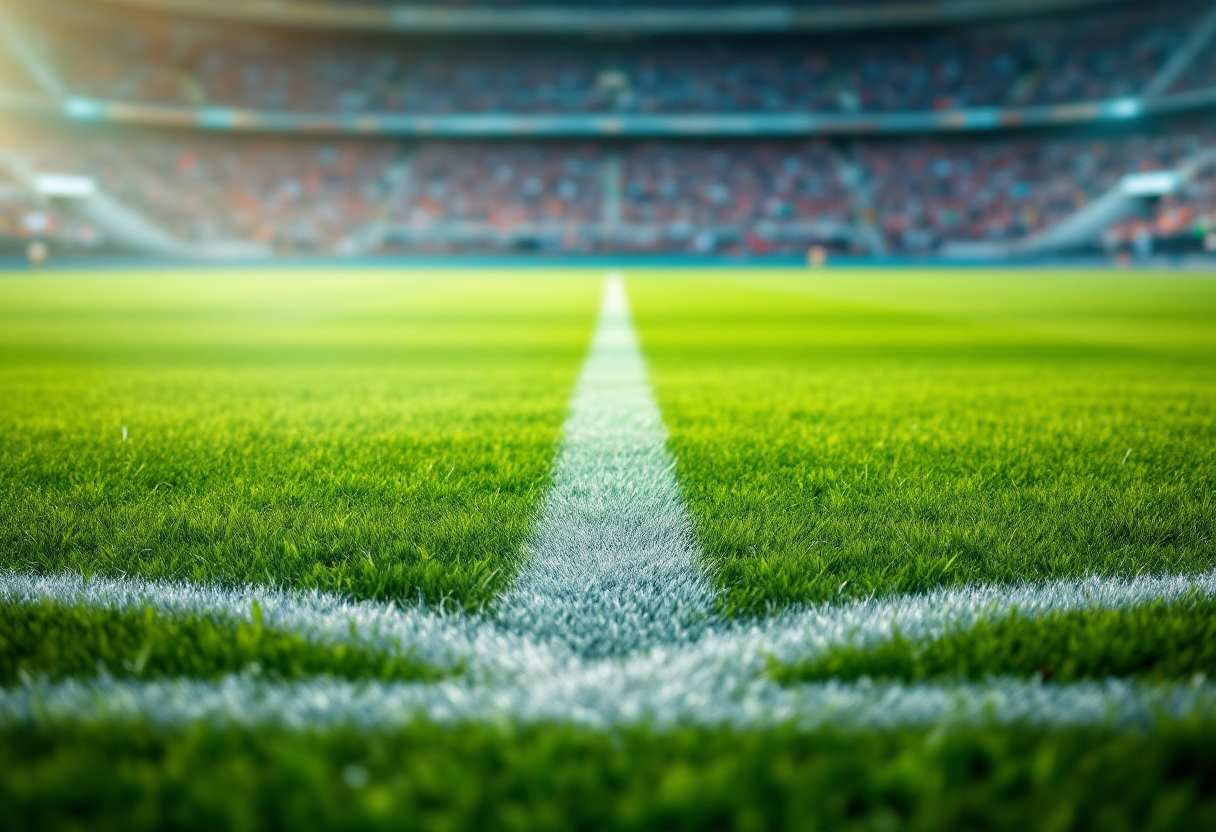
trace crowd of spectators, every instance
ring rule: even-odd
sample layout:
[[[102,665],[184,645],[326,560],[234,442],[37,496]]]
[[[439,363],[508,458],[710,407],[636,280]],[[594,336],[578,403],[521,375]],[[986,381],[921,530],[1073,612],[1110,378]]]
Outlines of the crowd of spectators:
[[[1137,95],[1165,63],[1211,6],[1190,4],[1174,5],[1164,3],[1104,14],[1086,13],[1045,32],[1035,24],[1027,30],[1031,38],[1043,37],[1043,49],[1027,82],[1026,103],[1047,104]]]
[[[92,176],[104,191],[181,239],[193,243],[251,241],[285,252],[482,251],[523,247],[567,251],[803,252],[811,242],[853,247],[876,233],[892,253],[936,253],[956,242],[999,242],[1025,238],[1059,221],[1114,186],[1128,173],[1172,167],[1212,140],[1211,129],[1186,128],[1115,138],[967,137],[942,139],[642,141],[421,141],[299,139],[137,132],[0,134],[36,170]],[[149,17],[115,18],[84,10],[40,22],[35,43],[74,93],[109,99],[319,113],[674,113],[897,112],[1005,105],[1031,106],[1136,95],[1168,60],[1211,6],[1192,0],[1166,2],[935,30],[854,35],[618,40],[349,38],[338,35],[235,30],[229,25]],[[16,182],[0,179],[0,244],[42,239],[73,247],[95,245],[103,236],[68,210],[32,197]],[[1114,248],[1216,227],[1216,177],[1210,172],[1145,214],[1114,227],[1106,239]],[[1216,86],[1216,48],[1199,54],[1170,90],[1187,91]],[[0,51],[0,90],[30,85],[22,68]]]
[[[797,252],[816,240],[855,245],[860,226],[875,227],[891,251],[925,255],[959,241],[1005,241],[1026,237],[1068,216],[1133,172],[1170,168],[1213,141],[1209,131],[1190,129],[1116,138],[977,138],[827,144],[824,140],[680,142],[424,142],[410,145],[378,140],[333,141],[139,134],[80,136],[34,133],[14,145],[32,170],[92,176],[104,191],[187,242],[257,241],[281,251],[331,253],[430,250],[489,250],[525,246],[571,251]],[[18,237],[33,210],[11,186],[0,192],[0,236]],[[1184,223],[1216,208],[1211,178],[1169,219]]]
[[[715,251],[736,247],[751,237],[751,245],[772,247],[791,241],[803,248],[811,225],[848,223],[850,199],[840,184],[825,142],[651,142],[619,146],[567,143],[548,144],[500,143],[423,143],[412,150],[398,168],[398,184],[388,201],[385,222],[411,241],[474,237],[522,241],[566,250]]]
[[[611,42],[364,39],[242,32],[211,24],[90,18],[49,26],[44,33],[52,61],[74,91],[94,97],[192,105],[205,103],[255,109],[337,113],[560,113],[882,112],[980,106],[1047,104],[1135,95],[1165,62],[1207,7],[1187,0],[1160,4],[1139,4],[1102,14],[1085,13],[940,31],[821,37],[788,37]]]
[[[284,248],[317,251],[330,251],[354,228],[369,221],[383,184],[380,177],[395,152],[391,145],[358,142],[333,144],[268,140],[209,142],[155,135],[130,135],[78,138],[39,134],[36,139],[24,142],[21,153],[33,170],[91,176],[107,194],[132,207],[183,241],[252,240]]]
[[[653,142],[631,146],[622,155],[622,217],[624,225],[652,232],[633,236],[633,246],[646,249],[686,248],[706,252],[739,242],[749,234],[751,248],[778,246],[784,241],[804,240],[819,233],[810,225],[837,227],[851,223],[851,200],[842,183],[830,148],[825,141],[748,142],[744,143],[718,142],[681,143]]]
[[[865,169],[878,224],[892,250],[932,253],[951,241],[1007,241],[1026,237],[1066,217],[1119,183],[1126,174],[1172,168],[1211,138],[1201,132],[1179,131],[1152,137],[1139,136],[1108,139],[1049,139],[906,141],[859,144],[855,153]]]
[[[39,133],[21,144],[23,160],[34,170],[90,176],[109,195],[140,212],[182,240],[194,243],[253,241],[291,252],[340,252],[357,242],[358,233],[378,223],[393,223],[425,231],[458,225],[514,231],[536,223],[586,224],[597,219],[600,211],[598,150],[565,144],[553,151],[542,145],[428,143],[407,149],[385,141],[320,142],[309,140],[242,139],[203,141],[178,135],[127,134],[69,138],[61,134]]]
[[[602,203],[602,154],[595,145],[563,144],[555,148],[540,144],[426,143],[409,156],[408,167],[401,167],[401,181],[390,203],[389,219],[422,228],[451,223],[482,224],[506,230],[529,224],[584,224],[599,221]]]

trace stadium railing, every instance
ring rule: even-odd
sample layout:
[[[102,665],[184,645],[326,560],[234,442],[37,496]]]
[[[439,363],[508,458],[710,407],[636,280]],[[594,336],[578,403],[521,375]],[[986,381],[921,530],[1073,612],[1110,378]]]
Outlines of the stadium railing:
[[[849,114],[825,113],[620,115],[443,114],[315,114],[219,107],[196,107],[74,97],[42,104],[43,112],[73,121],[202,128],[207,130],[418,137],[685,137],[759,137],[996,131],[1011,128],[1125,122],[1159,114],[1201,109],[1216,104],[1216,87],[1148,99],[1131,97],[1058,105],[1003,108],[980,108],[918,112]]]

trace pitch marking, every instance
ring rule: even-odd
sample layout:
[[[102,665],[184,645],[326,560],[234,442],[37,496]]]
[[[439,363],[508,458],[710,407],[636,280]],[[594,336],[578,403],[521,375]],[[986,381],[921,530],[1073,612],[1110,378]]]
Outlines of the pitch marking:
[[[713,609],[713,592],[701,568],[701,558],[674,474],[674,461],[666,450],[666,432],[651,390],[620,276],[612,274],[607,280],[594,338],[571,404],[562,447],[554,467],[553,482],[540,513],[537,527],[526,547],[527,563],[496,609],[497,618],[507,629],[543,640],[562,640],[581,656],[594,657],[625,654],[656,645],[687,640],[704,627]]]

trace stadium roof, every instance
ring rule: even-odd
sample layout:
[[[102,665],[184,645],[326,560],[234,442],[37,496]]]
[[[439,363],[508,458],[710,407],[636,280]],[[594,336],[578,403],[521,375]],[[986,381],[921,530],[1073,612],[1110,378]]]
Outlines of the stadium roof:
[[[297,27],[410,32],[552,34],[666,34],[707,32],[750,33],[844,30],[950,23],[1127,3],[1126,0],[863,0],[859,2],[783,2],[741,3],[736,0],[708,5],[673,3],[652,6],[638,0],[590,4],[557,0],[546,3],[503,6],[492,3],[453,6],[438,0],[430,2],[339,2],[335,0],[87,0],[92,3],[139,10]]]

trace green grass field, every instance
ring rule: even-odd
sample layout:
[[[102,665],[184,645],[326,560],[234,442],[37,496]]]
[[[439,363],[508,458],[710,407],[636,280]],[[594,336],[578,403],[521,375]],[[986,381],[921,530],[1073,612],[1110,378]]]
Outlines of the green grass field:
[[[595,328],[604,272],[194,271],[0,273],[0,576],[74,575],[318,591],[461,622],[482,614],[514,579],[549,485],[567,410]],[[1216,569],[1216,281],[1209,276],[1116,272],[714,270],[626,271],[628,301],[721,620],[781,621],[771,613],[810,603],[829,613],[862,599],[918,598],[927,590],[1099,576],[1198,575]],[[310,699],[288,725],[215,721],[165,725],[152,712],[125,718],[71,717],[37,697],[29,718],[14,716],[21,691],[103,680],[154,687],[178,679],[282,685],[319,679],[424,690],[489,683],[462,664],[432,667],[407,644],[334,639],[264,623],[256,603],[246,615],[0,601],[0,814],[20,829],[410,828],[421,829],[1194,830],[1216,826],[1216,712],[1051,727],[1011,722],[801,728],[793,718],[745,728],[712,721],[664,724],[643,718],[601,730],[557,720],[413,720],[389,729],[309,724]],[[863,692],[872,683],[943,686],[1040,680],[1046,692],[1111,681],[1198,691],[1216,676],[1216,597],[1195,593],[1171,600],[1027,615],[1011,609],[963,627],[840,644],[794,661],[758,654],[755,684],[772,684],[777,696],[826,684]],[[600,683],[621,675],[609,660]]]
[[[556,447],[569,393],[591,334],[600,276],[523,277],[507,275],[257,274],[201,272],[169,275],[94,273],[3,278],[0,287],[0,566],[39,572],[60,571],[312,587],[364,597],[416,599],[475,609],[511,579]]]
[[[639,328],[691,508],[728,610],[754,614],[789,603],[960,585],[1102,573],[1210,569],[1216,555],[1216,283],[1191,276],[997,272],[985,274],[752,273],[681,277],[648,275],[631,283]]]

